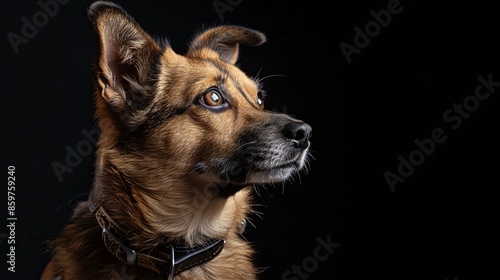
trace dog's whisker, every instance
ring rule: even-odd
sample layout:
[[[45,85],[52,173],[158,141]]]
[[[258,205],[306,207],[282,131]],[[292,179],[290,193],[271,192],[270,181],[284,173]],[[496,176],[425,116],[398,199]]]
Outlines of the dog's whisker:
[[[256,217],[260,219],[263,219],[262,216],[264,214],[258,211],[252,210],[251,212],[250,210],[251,216],[248,217],[248,223],[249,223],[256,228],[256,226],[253,222],[253,218],[251,217]]]
[[[261,195],[259,191],[257,186],[256,188],[255,184],[253,187],[255,191],[255,192],[258,196],[262,196]]]
[[[276,77],[286,77],[286,75],[280,74],[271,74],[273,75],[269,75],[258,79],[257,81],[258,83],[262,83],[265,80],[269,78]]]
[[[253,203],[250,205],[253,207],[265,207],[267,206],[263,204]],[[254,211],[256,211],[255,208]]]
[[[260,79],[260,74],[262,70],[262,67],[260,68],[259,69],[256,75],[255,74],[254,81],[255,79],[258,83],[259,77]]]
[[[257,143],[257,141],[251,141],[241,144],[238,148],[237,146],[237,150],[239,150],[243,147],[247,145],[249,145]]]
[[[254,224],[250,218],[246,220],[248,221],[247,222],[252,226],[255,228],[257,228],[255,224]],[[262,219],[260,216],[258,217]]]
[[[261,212],[255,211],[251,211],[252,214],[257,217],[261,219],[263,219],[262,215],[264,214]],[[251,224],[255,226],[254,224],[250,222]]]
[[[264,189],[270,197],[273,197],[272,193],[270,193],[268,189],[264,186],[263,187]],[[272,186],[274,187],[274,183]]]
[[[247,237],[242,234],[239,235],[244,239],[244,240],[248,242],[249,240],[246,238]]]
[[[310,158],[314,160],[315,160],[317,159],[313,156],[312,151],[308,151],[307,156],[308,154],[308,158]]]

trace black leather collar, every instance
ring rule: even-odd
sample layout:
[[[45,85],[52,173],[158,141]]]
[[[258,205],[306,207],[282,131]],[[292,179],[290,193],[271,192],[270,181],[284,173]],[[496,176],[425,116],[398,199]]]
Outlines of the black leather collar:
[[[217,256],[223,249],[225,243],[225,239],[214,239],[201,246],[194,247],[175,245],[164,245],[144,253],[139,249],[133,249],[129,247],[125,238],[123,238],[123,231],[110,217],[102,206],[98,206],[95,212],[96,218],[102,229],[102,235],[103,241],[107,249],[120,260],[129,265],[136,265],[154,271],[167,279],[171,279],[176,275],[188,269],[206,262]]]
[[[188,269],[211,260],[221,253],[224,247],[226,241],[223,239],[211,239],[207,243],[194,247],[185,246],[176,244],[165,244],[154,249],[144,252],[139,248],[131,248],[128,243],[126,237],[126,231],[119,226],[109,215],[104,208],[102,204],[102,191],[94,186],[89,195],[88,205],[90,210],[95,216],[102,230],[102,238],[106,248],[116,257],[123,262],[129,265],[142,267],[154,271],[166,279],[173,279],[174,276]],[[111,167],[118,171],[121,176],[127,176],[113,165]]]

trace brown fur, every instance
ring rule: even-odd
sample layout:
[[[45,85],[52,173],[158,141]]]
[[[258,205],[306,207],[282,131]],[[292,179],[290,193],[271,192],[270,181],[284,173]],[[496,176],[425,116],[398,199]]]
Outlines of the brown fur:
[[[185,55],[176,54],[170,46],[161,46],[118,6],[107,2],[96,2],[89,9],[89,15],[99,37],[99,58],[95,66],[96,88],[96,118],[102,131],[98,144],[94,189],[100,190],[100,199],[110,216],[127,230],[127,239],[129,246],[147,252],[162,244],[181,240],[192,246],[205,243],[208,238],[224,238],[227,242],[222,252],[212,260],[180,273],[174,279],[257,279],[257,271],[252,262],[253,249],[240,235],[241,225],[251,210],[251,185],[284,181],[302,168],[306,160],[310,127],[285,115],[264,111],[259,103],[259,83],[248,77],[236,66],[239,44],[258,46],[266,40],[262,33],[238,26],[220,26],[205,31],[196,36]],[[130,267],[121,262],[104,247],[101,237],[101,229],[86,202],[77,207],[70,222],[52,244],[54,254],[41,279],[53,279],[56,274],[68,279],[163,279],[157,273],[134,266]],[[205,95],[215,89],[226,102],[219,107],[207,107]]]

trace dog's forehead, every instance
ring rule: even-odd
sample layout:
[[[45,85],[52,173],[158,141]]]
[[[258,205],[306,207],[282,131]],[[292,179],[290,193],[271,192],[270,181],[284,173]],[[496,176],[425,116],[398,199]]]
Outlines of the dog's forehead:
[[[256,96],[259,90],[259,86],[256,81],[248,76],[239,68],[233,65],[226,63],[229,69],[227,79],[231,85],[235,87],[239,91],[241,91],[247,95]]]
[[[218,86],[223,87],[228,90],[227,94],[229,94],[234,98],[242,98],[242,97],[255,99],[253,98],[257,96],[259,90],[259,86],[257,82],[248,76],[238,67],[232,64],[216,59],[202,59],[195,62],[196,67],[194,67],[196,74],[192,76],[196,81],[194,82],[200,86],[199,90],[204,90],[209,88]]]
[[[226,95],[240,104],[248,103],[253,106],[256,105],[259,88],[259,84],[252,78],[248,76],[237,66],[220,59],[212,52],[208,52],[202,57],[189,57],[177,54],[171,49],[167,47],[160,61],[161,66],[160,77],[158,80],[157,89],[162,93],[159,98],[168,98],[168,103],[181,104],[185,104],[192,103],[195,98],[209,89],[217,87],[224,91]]]
[[[206,59],[208,60],[204,60],[206,66],[207,66],[213,70],[207,73],[206,79],[214,79],[219,83],[224,83],[225,86],[235,87],[243,91],[248,94],[257,93],[259,87],[255,81],[247,76],[241,69],[236,66],[226,62],[218,60]],[[203,72],[206,71],[206,67],[202,69],[199,69]]]

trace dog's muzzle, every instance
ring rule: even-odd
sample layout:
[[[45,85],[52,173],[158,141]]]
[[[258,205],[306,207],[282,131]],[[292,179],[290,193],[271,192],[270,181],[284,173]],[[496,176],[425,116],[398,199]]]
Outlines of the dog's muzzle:
[[[261,124],[256,127],[250,128],[241,135],[239,143],[240,148],[236,151],[234,156],[228,160],[228,166],[232,166],[232,170],[226,170],[225,175],[227,181],[242,183],[273,183],[287,180],[290,176],[303,168],[307,161],[307,157],[310,144],[310,140],[312,129],[307,123],[294,119],[282,114],[276,114],[274,118],[270,118],[268,122]]]

